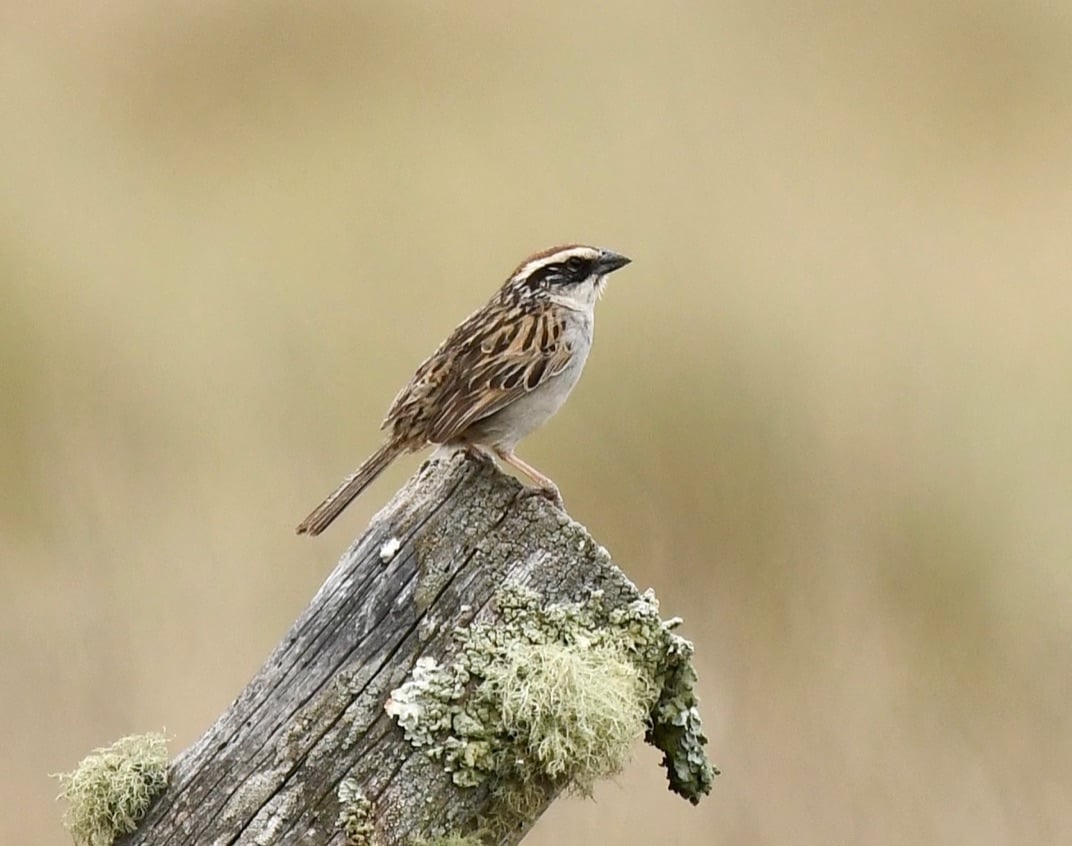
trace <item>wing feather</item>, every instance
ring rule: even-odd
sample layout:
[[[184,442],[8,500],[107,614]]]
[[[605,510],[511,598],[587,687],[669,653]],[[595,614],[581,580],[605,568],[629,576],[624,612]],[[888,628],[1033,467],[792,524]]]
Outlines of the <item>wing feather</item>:
[[[553,308],[534,310],[519,316],[501,308],[487,307],[466,320],[417,371],[414,377],[393,402],[384,423],[400,439],[445,443],[459,438],[469,426],[495,413],[563,371],[573,356],[573,347],[565,339],[560,319]]]

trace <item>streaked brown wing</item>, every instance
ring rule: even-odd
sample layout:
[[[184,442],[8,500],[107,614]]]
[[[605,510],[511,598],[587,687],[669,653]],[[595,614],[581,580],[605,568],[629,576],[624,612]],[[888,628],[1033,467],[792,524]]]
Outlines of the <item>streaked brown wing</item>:
[[[511,320],[494,319],[500,309],[493,306],[475,314],[457,328],[451,336],[418,370],[410,384],[396,398],[384,422],[398,435],[408,438],[418,437],[434,443],[445,443],[457,437],[475,422],[493,414],[562,371],[572,357],[572,346],[564,341],[562,325],[552,308],[511,316]]]

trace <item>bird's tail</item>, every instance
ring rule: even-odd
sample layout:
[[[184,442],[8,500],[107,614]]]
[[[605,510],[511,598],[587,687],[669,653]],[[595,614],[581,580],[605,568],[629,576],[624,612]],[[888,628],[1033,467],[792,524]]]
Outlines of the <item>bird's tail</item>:
[[[367,459],[297,526],[296,533],[301,534],[318,535],[332,523],[339,515],[391,462],[402,450],[398,444],[388,441]]]

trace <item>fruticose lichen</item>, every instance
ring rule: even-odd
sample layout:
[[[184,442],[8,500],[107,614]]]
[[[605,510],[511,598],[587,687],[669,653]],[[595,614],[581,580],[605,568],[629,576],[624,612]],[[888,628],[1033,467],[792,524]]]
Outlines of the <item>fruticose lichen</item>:
[[[341,806],[336,825],[345,834],[347,846],[372,846],[374,830],[373,819],[373,804],[362,792],[358,783],[354,779],[346,778],[341,781],[337,789],[336,794]]]
[[[671,788],[694,803],[710,789],[715,770],[706,758],[694,687],[697,679],[691,665],[692,645],[672,632],[680,620],[661,621],[655,596],[649,592],[623,607],[611,608],[600,591],[583,601],[542,605],[538,594],[526,588],[508,585],[495,596],[501,617],[493,623],[476,623],[456,631],[458,648],[450,664],[441,665],[428,656],[418,660],[410,679],[392,693],[385,710],[396,719],[410,743],[444,765],[456,784],[465,788],[487,784],[511,813],[525,818],[563,787],[588,793],[595,780],[621,771],[637,738],[644,737],[663,751]]]
[[[58,775],[62,788],[61,797],[69,801],[64,823],[76,843],[92,846],[110,846],[119,836],[133,832],[153,801],[167,787],[168,755],[165,736],[159,732],[124,737],[107,747],[97,749],[83,759],[73,772]]]

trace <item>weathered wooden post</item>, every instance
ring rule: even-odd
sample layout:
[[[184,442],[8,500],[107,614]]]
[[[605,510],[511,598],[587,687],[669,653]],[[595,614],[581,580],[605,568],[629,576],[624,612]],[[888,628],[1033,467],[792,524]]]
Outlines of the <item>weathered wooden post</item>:
[[[347,553],[257,675],[213,727],[171,764],[167,786],[123,843],[180,846],[219,844],[322,844],[517,843],[562,789],[587,790],[595,779],[619,771],[639,737],[663,750],[670,788],[695,804],[710,788],[714,770],[704,753],[689,643],[673,633],[676,621],[661,621],[653,595],[640,593],[584,528],[489,464],[460,453],[427,461]]]

